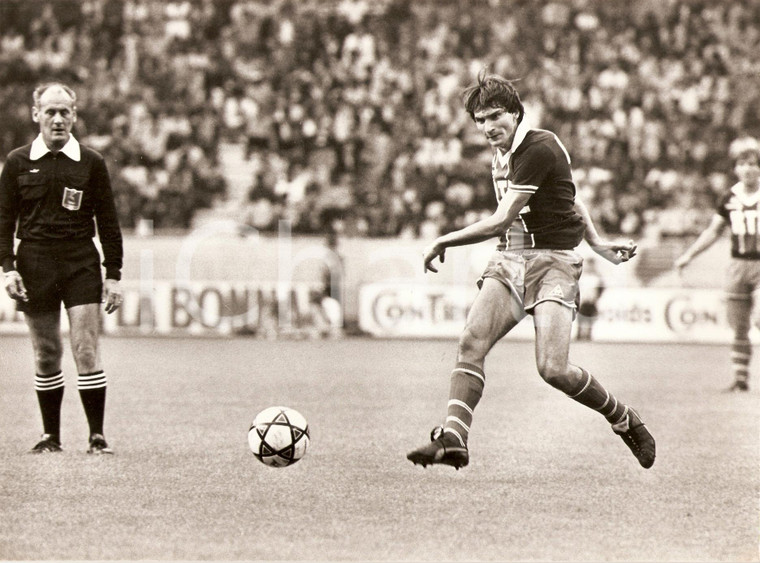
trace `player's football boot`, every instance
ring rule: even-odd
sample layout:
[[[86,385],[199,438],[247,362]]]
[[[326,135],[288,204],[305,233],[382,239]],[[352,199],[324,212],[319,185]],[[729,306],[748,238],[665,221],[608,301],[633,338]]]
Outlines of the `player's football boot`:
[[[452,466],[456,469],[466,466],[469,461],[469,454],[466,446],[462,446],[457,437],[450,433],[443,432],[441,428],[436,426],[431,433],[432,442],[408,453],[407,458],[415,464],[419,464],[424,467],[435,464],[443,464]]]
[[[43,434],[40,441],[31,449],[29,453],[36,454],[51,453],[55,453],[63,451],[58,437],[51,434]]]
[[[103,435],[97,433],[90,436],[89,447],[86,453],[96,455],[113,454],[113,450],[109,447]]]
[[[747,381],[740,380],[736,380],[732,385],[724,391],[728,393],[741,392],[745,392],[749,391],[749,386]]]
[[[622,422],[611,425],[615,434],[619,435],[632,452],[639,462],[642,467],[649,468],[654,464],[656,454],[655,449],[655,440],[635,411],[629,407],[627,416]]]

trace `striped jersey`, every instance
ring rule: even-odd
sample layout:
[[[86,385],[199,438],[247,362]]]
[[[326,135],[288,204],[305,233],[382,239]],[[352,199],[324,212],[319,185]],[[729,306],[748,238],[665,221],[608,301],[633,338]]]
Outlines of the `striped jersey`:
[[[575,186],[573,182],[569,156],[565,148],[555,134],[545,130],[529,128],[524,119],[517,128],[511,150],[505,153],[498,149],[494,151],[492,166],[493,185],[498,202],[511,190],[531,194],[527,204],[500,240],[499,249],[519,250],[529,248],[552,249],[575,249],[583,238],[585,224],[581,216],[574,211]]]
[[[732,187],[728,194],[723,197],[718,206],[717,213],[723,217],[730,227],[731,233],[731,255],[736,258],[753,259],[760,259],[760,244],[758,240],[760,228],[760,190],[753,193],[748,193],[740,181]]]

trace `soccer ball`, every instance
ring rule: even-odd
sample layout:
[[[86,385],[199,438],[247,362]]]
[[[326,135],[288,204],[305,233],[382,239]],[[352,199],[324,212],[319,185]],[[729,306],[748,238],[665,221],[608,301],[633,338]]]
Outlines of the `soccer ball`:
[[[257,459],[266,465],[274,467],[284,467],[294,464],[304,456],[310,443],[310,437],[308,424],[304,416],[297,411],[288,407],[274,406],[265,409],[256,415],[250,426],[248,434],[248,443],[252,452]]]

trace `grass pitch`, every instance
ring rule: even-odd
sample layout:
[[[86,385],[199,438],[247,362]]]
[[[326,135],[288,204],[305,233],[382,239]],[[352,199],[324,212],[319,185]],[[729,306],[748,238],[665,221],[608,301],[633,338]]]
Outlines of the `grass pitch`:
[[[62,455],[27,456],[42,427],[33,390],[31,345],[25,336],[0,338],[0,559],[73,560],[546,561],[758,561],[760,469],[759,379],[748,395],[721,394],[730,381],[727,346],[574,344],[572,360],[586,367],[619,398],[635,406],[657,439],[658,455],[654,468],[644,471],[603,419],[544,384],[535,372],[532,342],[501,342],[486,362],[487,386],[472,428],[468,468],[412,466],[404,455],[427,440],[430,428],[443,420],[455,342],[352,339],[336,341],[265,341],[249,339],[106,338],[102,345],[109,382],[106,434],[117,455],[97,458],[85,454],[87,431],[76,388],[75,370],[67,348],[64,369],[67,385],[63,408]],[[302,461],[283,469],[265,467],[247,450],[246,435],[252,416],[271,405],[289,405],[306,415],[311,427],[311,447]]]

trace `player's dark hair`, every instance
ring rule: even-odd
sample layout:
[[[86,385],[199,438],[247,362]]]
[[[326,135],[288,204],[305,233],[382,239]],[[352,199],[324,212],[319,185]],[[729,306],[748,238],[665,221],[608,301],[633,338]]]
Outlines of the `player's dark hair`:
[[[504,108],[507,112],[518,115],[518,121],[522,120],[524,113],[524,108],[517,91],[511,81],[498,75],[488,73],[486,69],[482,69],[478,76],[478,83],[467,88],[463,94],[464,108],[473,120],[475,112],[485,108],[494,107]]]
[[[36,87],[33,93],[33,98],[34,106],[39,107],[40,103],[40,99],[44,92],[53,87],[59,87],[65,91],[71,98],[74,105],[76,104],[77,98],[75,91],[67,85],[61,82],[54,81],[41,84]]]

